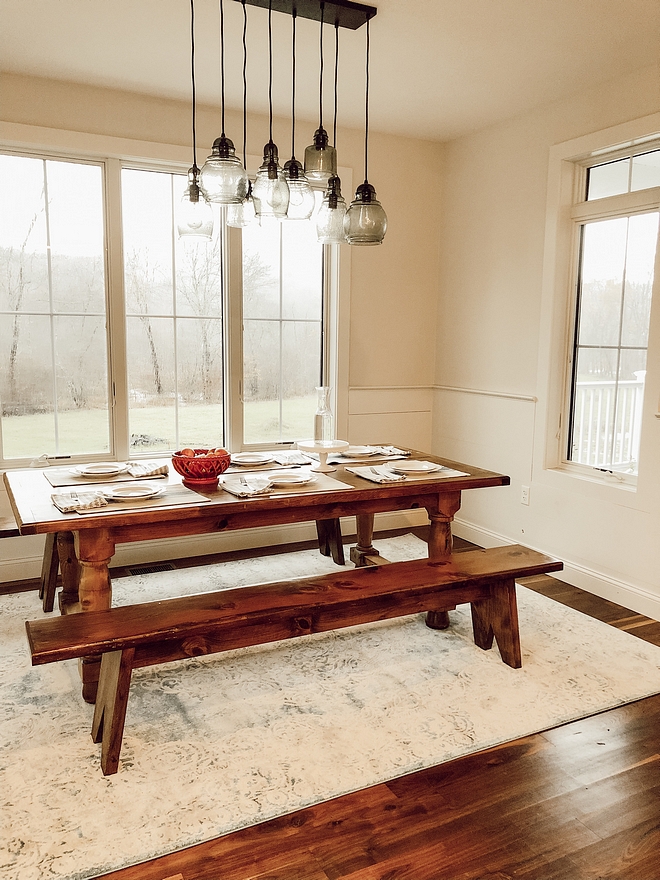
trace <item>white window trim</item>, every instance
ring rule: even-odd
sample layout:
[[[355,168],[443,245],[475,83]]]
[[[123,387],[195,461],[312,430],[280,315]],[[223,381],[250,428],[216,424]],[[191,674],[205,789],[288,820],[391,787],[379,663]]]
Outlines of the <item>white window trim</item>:
[[[533,459],[541,464],[539,479],[556,487],[570,480],[581,479],[583,490],[606,498],[614,490],[627,490],[634,494],[637,485],[563,460],[566,426],[562,424],[567,388],[570,352],[569,340],[574,320],[574,297],[570,290],[576,273],[576,254],[575,237],[583,211],[584,174],[594,158],[609,156],[618,148],[623,155],[632,148],[636,148],[660,139],[660,112],[606,130],[590,134],[550,147],[540,322],[538,371],[540,404]],[[656,198],[656,189],[628,194],[632,210],[641,210]],[[652,307],[649,340],[649,358],[653,356],[654,328],[660,321],[660,297],[655,295]],[[646,394],[649,400],[658,398],[658,390],[647,380]],[[660,253],[656,253],[656,285],[660,283]],[[613,201],[602,199],[603,217],[613,206]],[[648,419],[649,405],[645,403],[644,420]]]
[[[119,189],[122,163],[133,163],[156,169],[188,168],[191,160],[191,147],[171,144],[166,144],[0,121],[0,144],[3,148],[44,152],[55,158],[105,161],[108,188]],[[350,309],[350,247],[336,247],[327,247],[324,265],[330,310],[325,351],[330,356],[326,361],[327,381],[332,390],[332,405],[337,436],[348,436],[348,372]],[[116,322],[124,320],[120,307],[124,302],[123,257],[120,245],[113,248],[109,244],[106,259],[106,285],[118,295],[108,305],[109,330],[115,344],[122,335]],[[242,317],[235,304],[227,301],[239,267],[230,265],[227,270],[226,301],[226,318],[230,323],[224,339],[231,340],[231,348],[225,353],[235,366],[241,363]],[[115,384],[110,390],[110,406],[128,396],[128,386],[125,349],[113,350],[111,366],[114,372]],[[236,449],[240,448],[241,424],[232,408],[232,399],[240,400],[240,372],[234,369],[227,407],[227,441]],[[111,447],[117,459],[128,458],[128,425],[118,424],[117,413],[128,409],[118,405],[112,421],[114,425]],[[121,199],[109,199],[105,207],[108,229],[121,223],[120,211]],[[352,170],[341,166],[338,170],[345,192],[352,192]],[[248,156],[248,168],[256,172],[261,160],[256,156]],[[229,235],[240,235],[239,230],[228,229]],[[240,258],[240,248],[232,252]]]

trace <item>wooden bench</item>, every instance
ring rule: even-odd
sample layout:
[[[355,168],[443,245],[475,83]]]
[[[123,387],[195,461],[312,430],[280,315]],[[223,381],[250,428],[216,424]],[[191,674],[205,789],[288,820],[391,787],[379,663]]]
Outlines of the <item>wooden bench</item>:
[[[105,776],[117,772],[132,669],[376,621],[427,611],[448,611],[463,603],[470,603],[475,644],[488,650],[496,640],[503,661],[515,669],[522,665],[514,579],[562,569],[562,562],[518,545],[458,553],[444,561],[419,560],[353,569],[316,577],[239,588],[67,616],[26,622],[33,665],[103,654],[92,732],[94,742],[102,742],[101,767]]]

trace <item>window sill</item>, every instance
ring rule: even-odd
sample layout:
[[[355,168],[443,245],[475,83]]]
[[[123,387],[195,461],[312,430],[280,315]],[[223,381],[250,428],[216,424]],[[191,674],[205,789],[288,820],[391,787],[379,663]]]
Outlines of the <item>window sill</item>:
[[[552,472],[595,485],[605,486],[633,493],[637,492],[637,476],[620,474],[613,472],[596,468],[586,468],[565,463],[548,469]]]

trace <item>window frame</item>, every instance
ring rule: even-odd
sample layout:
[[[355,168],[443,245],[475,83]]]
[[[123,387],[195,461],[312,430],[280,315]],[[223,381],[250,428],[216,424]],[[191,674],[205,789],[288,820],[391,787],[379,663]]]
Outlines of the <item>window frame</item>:
[[[137,459],[151,454],[132,452],[129,447],[128,405],[128,381],[124,325],[125,317],[124,267],[121,228],[121,171],[123,167],[185,174],[190,164],[190,148],[177,145],[147,142],[81,132],[49,129],[18,123],[0,122],[0,148],[5,152],[50,159],[102,165],[103,174],[103,204],[105,227],[105,283],[108,353],[109,454],[73,455],[70,461],[83,462],[102,458]],[[332,388],[332,403],[338,433],[345,433],[348,421],[348,304],[350,296],[350,255],[345,248],[339,261],[339,245],[324,245],[323,271],[324,275],[324,370],[327,382]],[[225,361],[225,443],[234,451],[246,448],[242,436],[242,271],[239,229],[225,227],[226,260],[224,270],[223,357]],[[23,467],[30,463],[29,458],[0,461],[3,469]],[[248,171],[253,176],[261,162],[258,156],[248,156]],[[343,167],[338,170],[349,189],[352,183],[352,170]]]
[[[574,203],[570,211],[572,252],[570,291],[564,397],[561,418],[560,440],[561,444],[561,468],[589,477],[595,471],[607,475],[612,479],[632,487],[636,486],[638,474],[626,473],[577,462],[569,458],[569,444],[571,440],[575,386],[575,358],[577,354],[577,333],[579,321],[579,302],[581,282],[581,257],[583,232],[586,224],[610,219],[627,218],[652,212],[660,212],[660,186],[591,200],[586,199],[586,183],[589,168],[603,164],[603,159],[609,161],[630,157],[660,147],[660,141],[648,145],[620,149],[593,157],[590,161],[576,162],[575,189],[579,194],[579,200]],[[660,297],[660,280],[655,272],[652,290],[652,302]],[[656,263],[660,247],[660,227],[656,243]]]
[[[571,356],[574,333],[579,221],[599,202],[603,217],[610,216],[615,207],[613,200],[623,199],[631,210],[657,209],[657,203],[649,206],[648,189],[593,201],[585,207],[587,167],[660,148],[660,112],[601,131],[593,132],[550,147],[549,154],[540,319],[538,376],[539,392],[534,445],[534,458],[540,464],[539,480],[549,488],[569,488],[564,481],[580,481],[580,491],[604,500],[612,491],[633,493],[624,504],[638,506],[635,498],[646,469],[652,470],[653,464],[645,449],[653,435],[652,419],[660,419],[660,406],[655,402],[658,392],[656,370],[647,371],[643,410],[639,473],[636,478],[627,479],[566,460],[568,393],[572,365]],[[652,366],[658,358],[660,316],[660,248],[656,256],[647,363]]]

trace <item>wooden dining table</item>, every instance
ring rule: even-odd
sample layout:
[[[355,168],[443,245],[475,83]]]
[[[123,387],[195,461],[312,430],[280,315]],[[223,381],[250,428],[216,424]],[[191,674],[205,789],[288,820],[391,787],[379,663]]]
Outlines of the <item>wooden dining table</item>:
[[[224,492],[221,485],[213,491],[201,491],[181,504],[181,478],[171,470],[162,483],[165,492],[158,505],[133,507],[117,503],[96,510],[62,513],[53,503],[51,496],[56,491],[43,469],[32,468],[5,472],[4,479],[20,535],[56,535],[62,584],[59,602],[62,613],[97,611],[111,607],[112,592],[109,568],[117,544],[314,521],[325,522],[355,515],[358,541],[349,554],[356,566],[384,563],[373,543],[374,517],[376,513],[425,509],[429,519],[428,556],[435,561],[449,557],[452,547],[451,523],[460,506],[463,490],[507,486],[509,476],[411,449],[409,458],[440,464],[449,471],[410,476],[404,480],[375,483],[347,470],[349,466],[364,467],[364,462],[337,464],[335,471],[302,488],[244,498]],[[98,679],[98,661],[82,662],[83,698],[93,703]],[[429,613],[426,622],[434,628],[447,628],[447,612]]]

